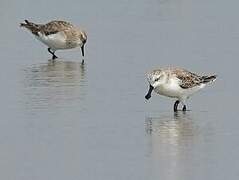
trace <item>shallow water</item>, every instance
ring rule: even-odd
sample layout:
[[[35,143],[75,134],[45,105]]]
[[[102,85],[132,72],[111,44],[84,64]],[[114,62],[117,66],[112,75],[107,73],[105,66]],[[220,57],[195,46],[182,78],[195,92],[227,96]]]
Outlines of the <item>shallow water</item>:
[[[155,179],[170,180],[175,179],[190,180],[212,179],[210,180],[238,179],[239,172],[238,154],[239,150],[238,129],[238,93],[237,73],[239,48],[238,1],[225,1],[154,0],[120,1],[69,1],[58,3],[58,1],[43,1],[35,2],[28,0],[22,1],[3,1],[0,6],[1,22],[0,44],[1,52],[0,81],[1,85],[0,102],[0,179],[32,180],[53,179],[61,180],[90,179],[125,179],[136,180]],[[174,114],[172,110],[173,100],[153,94],[149,102],[144,99],[148,86],[144,74],[153,68],[162,66],[180,66],[199,73],[218,73],[218,80],[188,101],[189,111]],[[54,19],[66,19],[85,28],[88,33],[85,64],[81,64],[81,53],[79,49],[56,52],[59,57],[56,62],[49,61],[50,56],[45,46],[33,38],[30,33],[19,27],[19,23],[27,18],[36,22],[44,22]]]

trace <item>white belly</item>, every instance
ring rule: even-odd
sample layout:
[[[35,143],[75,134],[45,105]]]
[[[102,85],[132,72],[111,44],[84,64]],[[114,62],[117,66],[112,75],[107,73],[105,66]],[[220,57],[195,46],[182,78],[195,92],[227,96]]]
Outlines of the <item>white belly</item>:
[[[43,34],[39,33],[39,36],[36,36],[36,38],[49,47],[53,50],[64,49],[69,49],[74,47],[67,46],[69,45],[66,42],[66,38],[64,34],[65,33],[59,32],[59,33],[53,34],[47,36]]]
[[[190,96],[204,87],[205,87],[205,84],[201,84],[200,86],[196,86],[192,88],[185,89],[181,88],[178,84],[174,83],[170,83],[170,84],[161,85],[160,87],[155,88],[155,92],[161,95],[163,95],[169,97],[181,99],[182,98],[186,98],[190,97]]]
[[[165,96],[175,98],[180,97],[181,91],[180,87],[178,88],[179,87],[175,87],[168,85],[163,85],[154,89],[156,93],[161,94],[159,95],[163,95]]]

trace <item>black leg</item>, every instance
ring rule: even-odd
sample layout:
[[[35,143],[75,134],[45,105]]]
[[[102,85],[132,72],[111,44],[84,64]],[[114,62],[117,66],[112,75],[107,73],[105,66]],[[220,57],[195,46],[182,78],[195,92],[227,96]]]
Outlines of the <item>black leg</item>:
[[[50,48],[48,48],[48,52],[52,54],[52,52]]]
[[[186,105],[184,105],[182,110],[185,111],[186,111]]]
[[[180,102],[178,99],[174,104],[174,112],[177,112],[177,109],[178,105]]]
[[[50,48],[48,48],[48,52],[52,54],[52,58],[53,60],[57,58],[58,58],[53,51],[52,52]]]
[[[57,58],[58,58],[54,53],[52,58],[53,60]]]

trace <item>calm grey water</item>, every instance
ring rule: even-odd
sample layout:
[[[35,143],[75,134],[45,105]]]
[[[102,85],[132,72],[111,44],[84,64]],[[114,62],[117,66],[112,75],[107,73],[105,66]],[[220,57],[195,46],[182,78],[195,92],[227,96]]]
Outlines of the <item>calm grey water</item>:
[[[99,1],[87,0],[52,1],[46,0],[38,1],[24,0],[20,1],[4,0],[0,2],[0,20],[1,24],[0,35],[0,62],[0,100],[0,179],[11,180],[74,180],[78,179],[93,180],[146,180],[198,180],[207,179],[214,180],[239,179],[239,146],[238,93],[239,87],[237,77],[239,46],[238,1],[234,0],[225,1],[191,0],[125,0],[117,1],[103,0]],[[218,73],[217,81],[193,97],[188,103],[190,111],[176,114],[172,112],[173,101],[153,94],[153,98],[147,102],[143,99],[148,87],[145,77],[146,72],[156,67],[173,66],[183,67],[198,73]],[[45,46],[33,38],[31,34],[19,27],[19,23],[25,19],[43,23],[53,19],[63,19],[82,26],[88,33],[88,41],[86,47],[86,63],[82,67],[80,49],[56,52],[60,58],[55,63],[48,61],[50,56]]]

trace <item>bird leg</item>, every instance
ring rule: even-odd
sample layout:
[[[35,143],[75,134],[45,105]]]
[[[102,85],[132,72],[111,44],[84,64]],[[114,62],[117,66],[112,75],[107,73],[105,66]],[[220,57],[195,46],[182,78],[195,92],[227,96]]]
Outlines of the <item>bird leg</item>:
[[[84,65],[84,60],[83,58],[81,64]]]
[[[177,112],[177,109],[178,105],[180,102],[178,99],[174,104],[174,112]]]
[[[186,105],[184,105],[182,110],[185,111],[186,111]]]
[[[48,47],[48,52],[52,54],[52,58],[53,60],[57,58],[58,58],[53,51],[49,48]]]

